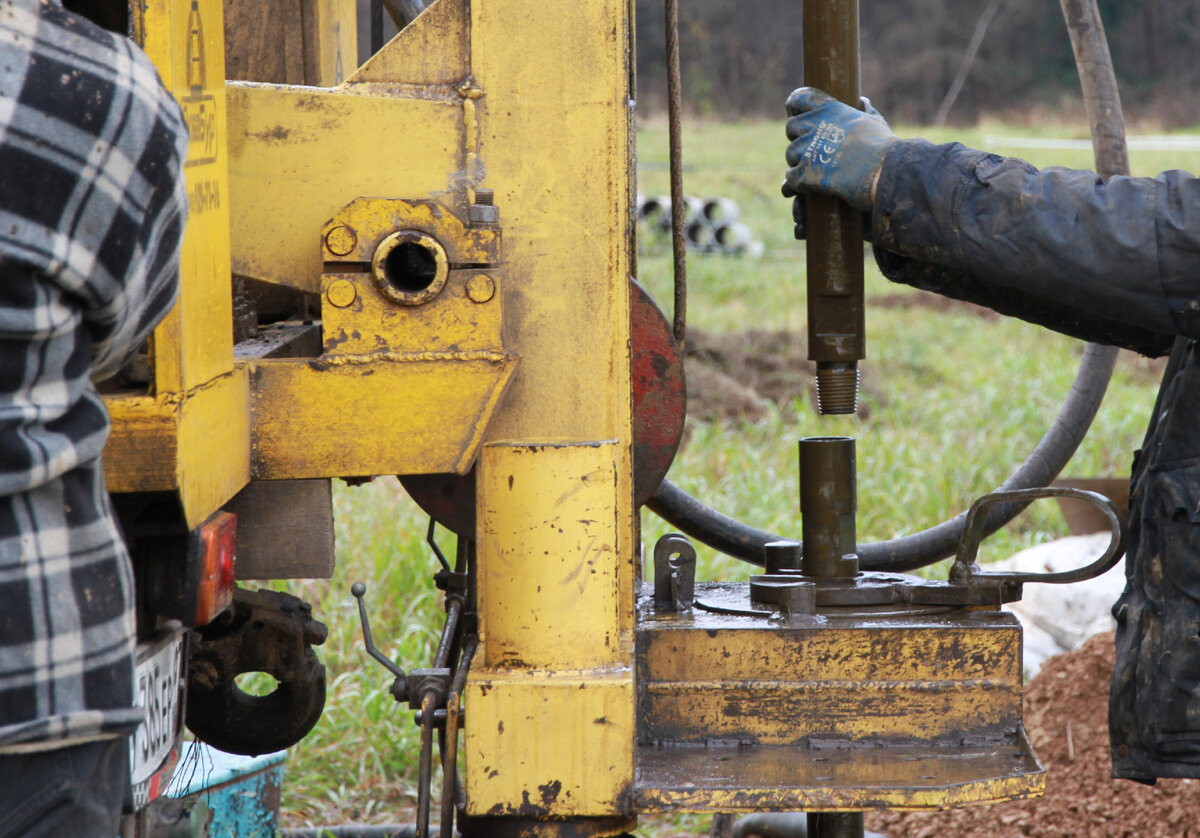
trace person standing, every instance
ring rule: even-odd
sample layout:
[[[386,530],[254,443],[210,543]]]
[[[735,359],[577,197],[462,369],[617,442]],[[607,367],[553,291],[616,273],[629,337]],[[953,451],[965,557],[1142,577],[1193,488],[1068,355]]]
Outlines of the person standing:
[[[110,422],[94,382],[116,373],[174,303],[186,206],[183,172],[188,136],[179,106],[163,86],[151,62],[133,43],[48,0],[0,0],[0,836],[106,836],[117,835],[128,779],[128,736],[142,718],[134,702],[134,590],[131,564],[109,503],[99,460]]]

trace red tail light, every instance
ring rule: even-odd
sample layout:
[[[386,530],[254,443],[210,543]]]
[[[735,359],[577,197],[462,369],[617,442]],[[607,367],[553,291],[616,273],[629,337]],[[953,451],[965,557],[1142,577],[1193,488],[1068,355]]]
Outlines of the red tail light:
[[[195,617],[193,625],[200,626],[210,622],[231,605],[235,585],[236,515],[221,510],[198,529],[196,565],[198,572],[195,601]]]

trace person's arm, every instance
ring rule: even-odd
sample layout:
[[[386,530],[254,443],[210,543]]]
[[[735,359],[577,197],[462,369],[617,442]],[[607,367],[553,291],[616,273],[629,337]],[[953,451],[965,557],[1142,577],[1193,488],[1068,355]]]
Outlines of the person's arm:
[[[1118,177],[1103,183],[1095,173],[1054,168],[1039,171],[1027,163],[953,145],[935,146],[921,140],[899,141],[889,149],[877,179],[872,216],[872,235],[880,268],[891,279],[989,307],[1082,339],[1120,345],[1150,355],[1167,353],[1175,335],[1200,337],[1200,180],[1179,172],[1168,172],[1154,179]]]
[[[870,238],[876,245],[879,264],[889,278],[979,304],[1081,338],[1122,345],[1147,354],[1166,353],[1175,335],[1200,336],[1200,182],[1182,173],[1168,173],[1157,179],[1116,178],[1105,184],[1095,174],[1061,169],[1037,170],[1023,162],[963,148],[898,140],[881,120],[872,120],[816,90],[800,89],[789,100],[788,189],[794,193],[820,192],[834,195],[871,214]]]
[[[180,107],[162,84],[150,59],[127,38],[103,30],[52,4],[42,10],[40,21],[53,48],[31,63],[19,87],[6,92],[15,101],[6,129],[4,194],[0,209],[7,226],[0,233],[0,254],[38,269],[63,294],[63,304],[79,310],[91,341],[91,376],[98,380],[116,372],[172,306],[178,290],[179,257],[187,204],[183,167],[189,140]]]

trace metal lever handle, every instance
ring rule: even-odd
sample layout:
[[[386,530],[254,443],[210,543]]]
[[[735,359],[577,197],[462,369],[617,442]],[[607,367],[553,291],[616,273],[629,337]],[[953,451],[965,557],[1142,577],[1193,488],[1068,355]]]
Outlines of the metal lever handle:
[[[978,498],[969,509],[959,550],[950,572],[950,581],[955,584],[967,584],[979,581],[1022,584],[1028,582],[1063,584],[1081,581],[1098,576],[1111,569],[1125,552],[1127,537],[1127,528],[1124,513],[1109,499],[1095,492],[1065,487],[1042,487],[991,493]],[[987,509],[997,504],[1012,503],[1027,504],[1034,500],[1051,497],[1076,499],[1090,503],[1100,509],[1108,519],[1112,539],[1103,554],[1091,563],[1079,568],[1055,573],[1019,572],[982,572],[976,562],[978,548],[984,537]]]
[[[375,646],[369,626],[369,622],[364,602],[366,587],[362,582],[356,582],[352,585],[351,592],[357,601],[362,627],[365,648],[369,655],[375,659],[397,678],[399,683],[403,683],[407,677],[405,672]]]

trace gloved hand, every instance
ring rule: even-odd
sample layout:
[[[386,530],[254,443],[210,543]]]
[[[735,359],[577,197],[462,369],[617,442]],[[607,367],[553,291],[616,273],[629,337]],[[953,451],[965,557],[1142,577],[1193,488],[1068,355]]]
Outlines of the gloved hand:
[[[784,195],[827,194],[841,199],[862,212],[869,212],[873,201],[873,186],[887,151],[897,139],[881,116],[863,99],[864,111],[857,110],[814,88],[799,88],[789,96],[786,107],[790,117],[787,123],[787,136],[792,140],[786,155],[789,166],[784,189]]]

